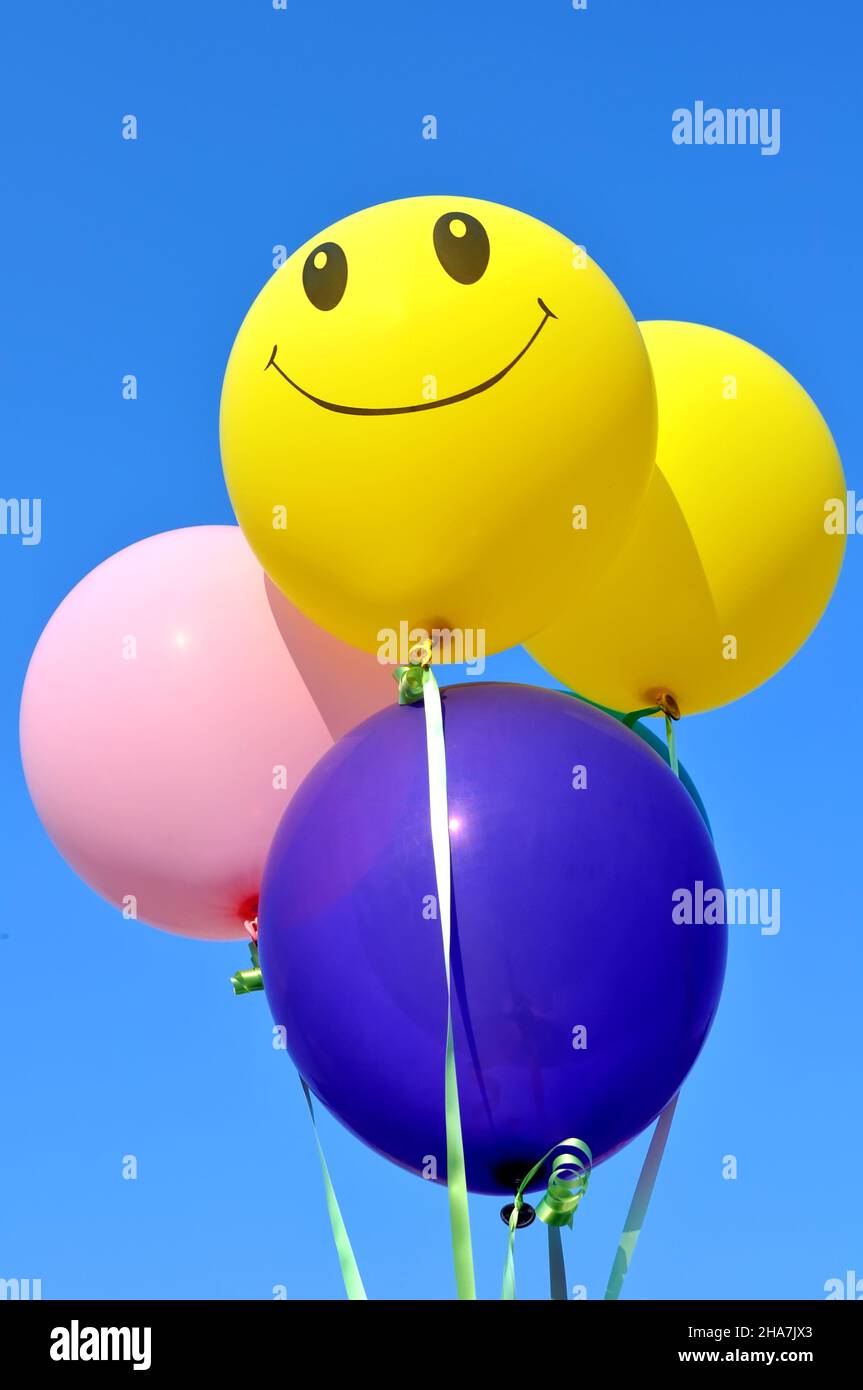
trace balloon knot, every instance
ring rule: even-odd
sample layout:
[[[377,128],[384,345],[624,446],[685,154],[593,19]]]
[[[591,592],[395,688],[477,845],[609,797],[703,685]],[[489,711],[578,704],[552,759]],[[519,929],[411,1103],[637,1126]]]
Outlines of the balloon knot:
[[[675,721],[681,719],[681,711],[676,697],[669,691],[660,688],[649,692],[649,698],[653,699],[658,709]]]

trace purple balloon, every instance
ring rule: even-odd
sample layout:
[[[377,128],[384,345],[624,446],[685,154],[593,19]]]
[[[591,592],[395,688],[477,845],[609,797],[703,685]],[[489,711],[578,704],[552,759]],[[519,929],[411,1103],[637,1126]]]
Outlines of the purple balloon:
[[[509,1192],[548,1149],[571,1135],[586,1142],[600,1162],[636,1136],[676,1094],[704,1043],[719,1000],[726,956],[725,926],[680,924],[673,919],[675,890],[722,889],[721,874],[709,834],[691,798],[655,751],[613,718],[560,693],[518,684],[470,684],[443,689],[453,876],[454,1035],[468,1185],[475,1192]],[[260,902],[260,956],[268,999],[296,1066],[316,1096],[361,1139],[404,1168],[445,1182],[444,1073],[446,994],[430,830],[423,707],[395,705],[360,724],[323,757],[297,791],[279,826],[265,869]]]

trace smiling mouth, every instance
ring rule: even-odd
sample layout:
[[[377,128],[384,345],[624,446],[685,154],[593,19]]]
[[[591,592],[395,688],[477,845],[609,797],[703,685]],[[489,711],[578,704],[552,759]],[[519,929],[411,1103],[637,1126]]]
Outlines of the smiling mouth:
[[[546,306],[539,296],[536,301],[543,312],[543,317],[527,342],[514,358],[497,373],[480,384],[450,396],[411,405],[375,408],[343,405],[325,400],[307,391],[285,373],[276,360],[278,344],[274,346],[265,370],[274,367],[281,377],[304,397],[321,407],[339,413],[364,416],[395,415],[431,410],[462,401],[486,391],[502,380],[516,365],[527,352],[539,336],[549,318],[556,319],[556,315]]]

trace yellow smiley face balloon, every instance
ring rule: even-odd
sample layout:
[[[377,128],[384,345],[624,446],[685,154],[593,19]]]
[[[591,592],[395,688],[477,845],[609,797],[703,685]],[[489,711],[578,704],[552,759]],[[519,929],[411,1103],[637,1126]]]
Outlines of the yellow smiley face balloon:
[[[334,634],[385,659],[407,659],[392,639],[403,632],[439,634],[441,659],[469,657],[510,647],[549,623],[573,583],[605,566],[625,539],[645,491],[655,455],[655,397],[650,367],[639,329],[615,287],[581,249],[545,224],[504,206],[462,197],[420,197],[371,207],[328,228],[294,253],[265,285],[240,328],[226,371],[221,405],[221,442],[226,481],[240,524],[263,566],[297,606]]]
[[[624,712],[648,706],[670,695],[683,715],[730,703],[765,681],[793,656],[815,626],[830,597],[841,566],[844,540],[828,522],[831,500],[846,497],[841,464],[827,424],[801,385],[772,358],[736,336],[697,324],[668,321],[641,324],[654,369],[659,409],[657,464],[637,524],[622,551],[586,597],[574,585],[570,601],[555,623],[529,643],[531,653],[559,679],[591,700]]]

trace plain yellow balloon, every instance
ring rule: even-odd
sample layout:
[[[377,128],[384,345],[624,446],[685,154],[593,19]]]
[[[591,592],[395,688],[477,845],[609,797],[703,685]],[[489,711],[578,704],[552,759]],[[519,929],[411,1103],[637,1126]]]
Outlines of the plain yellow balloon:
[[[227,485],[241,526],[262,565],[300,609],[339,637],[381,655],[403,631],[462,634],[464,642],[491,652],[520,642],[547,624],[564,595],[564,575],[573,587],[607,563],[623,541],[645,493],[655,453],[655,397],[649,363],[637,324],[614,286],[582,249],[538,220],[503,206],[464,197],[420,197],[372,207],[334,225],[297,250],[265,285],[239,331],[227,368],[221,406],[221,445]],[[457,635],[448,655],[460,660]]]
[[[528,645],[531,652],[557,678],[591,700],[624,712],[648,706],[670,693],[684,715],[723,705],[756,688],[788,661],[815,627],[830,597],[841,565],[844,542],[827,522],[831,499],[845,499],[845,486],[839,457],[826,423],[807,393],[776,361],[743,340],[712,328],[682,322],[649,322],[641,325],[654,371],[659,415],[657,462],[641,514],[624,549],[588,594],[573,584],[565,613]]]

